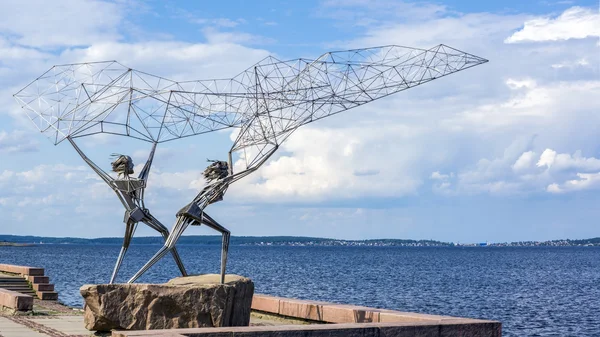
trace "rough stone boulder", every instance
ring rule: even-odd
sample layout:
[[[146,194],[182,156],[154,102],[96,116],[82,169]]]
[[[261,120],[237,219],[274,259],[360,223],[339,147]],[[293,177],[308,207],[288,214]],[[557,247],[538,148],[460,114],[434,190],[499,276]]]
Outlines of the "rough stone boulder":
[[[139,330],[183,328],[241,326],[249,326],[251,306],[254,289],[253,283],[250,279],[235,275],[226,275],[225,284],[220,284],[220,275],[208,274],[175,278],[164,284],[113,284],[85,285],[79,288],[85,302],[84,324],[88,330],[107,331],[114,329]]]

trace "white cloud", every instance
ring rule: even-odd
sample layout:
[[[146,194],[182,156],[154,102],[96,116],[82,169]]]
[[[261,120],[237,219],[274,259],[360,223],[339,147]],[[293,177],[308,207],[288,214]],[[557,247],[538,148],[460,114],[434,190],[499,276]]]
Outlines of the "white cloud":
[[[536,165],[536,166],[541,167],[545,166],[549,168],[551,167],[555,160],[557,154],[556,151],[554,151],[550,149],[546,149],[541,155],[539,160]]]
[[[593,170],[600,170],[600,159],[583,157],[580,150],[571,155],[567,153],[559,154],[555,151],[551,149],[546,149],[541,155],[539,160],[536,165],[539,167],[544,167],[555,170],[565,170],[572,169],[588,171]]]
[[[232,20],[228,18],[215,18],[211,19],[201,18],[196,18],[190,17],[190,21],[197,24],[206,25],[210,25],[220,27],[232,28],[236,27],[240,24],[245,22],[245,20],[241,19],[236,20]]]
[[[113,191],[87,166],[58,164],[42,164],[23,171],[11,170],[3,170],[0,174],[0,213],[9,224],[6,230],[18,231],[17,226],[30,226],[34,223],[54,221],[59,214],[61,218],[61,227],[51,231],[43,232],[47,235],[70,235],[73,229],[78,235],[94,233],[95,236],[116,236],[122,233],[121,221],[124,210]],[[177,209],[190,200],[196,192],[189,185],[192,177],[186,173],[176,174],[164,174],[159,171],[153,171],[151,175],[151,183],[146,192],[146,206],[150,208],[154,215],[159,217],[167,215],[172,219]],[[151,230],[144,230],[145,234],[156,235]],[[35,213],[31,213],[31,208],[35,209]],[[186,175],[181,180],[176,178]],[[140,169],[140,164],[135,170]],[[82,223],[87,225],[82,227]]]
[[[519,26],[527,16],[523,15],[504,16],[491,13],[461,13],[444,11],[434,15],[426,15],[423,19],[410,21],[394,19],[374,25],[362,36],[348,41],[342,41],[338,44],[347,47],[363,48],[367,46],[394,44],[424,48],[430,48],[441,43],[467,50],[469,46],[469,52],[485,57],[489,54],[488,44],[492,41],[505,38],[507,32]]]
[[[589,8],[575,7],[566,10],[559,16],[555,18],[545,17],[532,19],[525,22],[523,28],[505,39],[505,43],[533,42],[550,41],[556,41],[572,39],[581,39],[589,37],[600,37],[600,15],[597,9],[595,10]]]
[[[547,191],[551,193],[562,193],[578,191],[590,189],[600,189],[600,172],[598,173],[577,173],[578,179],[569,180],[561,184],[554,183],[547,186]]]
[[[184,8],[174,7],[168,4],[165,9],[171,12],[172,16],[177,19],[183,19],[191,23],[206,26],[212,26],[230,28],[234,28],[238,26],[247,22],[246,20],[242,18],[232,19],[224,17],[208,17],[199,15]]]
[[[4,207],[25,207],[31,205],[39,204],[40,209],[56,207],[61,208],[88,202],[96,202],[105,198],[112,193],[109,187],[100,194],[96,193],[96,185],[102,184],[97,177],[89,174],[87,166],[70,166],[62,164],[48,165],[37,165],[31,169],[20,171],[4,170],[0,175],[0,195],[5,200]]]
[[[239,43],[249,45],[259,45],[272,44],[276,42],[276,39],[269,38],[262,36],[243,32],[229,31],[224,31],[211,27],[207,27],[203,29],[202,28],[202,32],[209,43],[213,44],[234,43]]]
[[[254,63],[269,55],[268,50],[254,49],[231,43],[215,43],[211,44],[197,43],[190,43],[178,41],[146,41],[148,42],[129,43],[111,42],[97,43],[85,48],[74,48],[64,51],[61,55],[61,59],[71,62],[87,62],[109,60],[118,60],[123,64],[141,71],[176,80],[191,80],[217,78],[225,78],[229,76],[234,76]],[[238,56],[244,54],[244,59]]]
[[[59,0],[53,1],[35,0],[31,1],[5,0],[0,2],[0,33],[9,36],[20,45],[25,46],[47,48],[66,46],[78,46],[110,40],[118,40],[121,36],[118,29],[124,18],[124,9],[122,4],[97,0]]]
[[[586,58],[582,58],[573,62],[565,61],[560,63],[552,64],[551,67],[555,69],[568,68],[573,69],[571,68],[584,67],[591,67],[592,65]]]
[[[443,174],[442,174],[438,171],[436,171],[431,174],[430,179],[439,180],[445,180],[451,177],[449,176],[451,175]]]
[[[514,171],[520,171],[525,170],[531,168],[534,161],[535,152],[531,151],[527,151],[522,154],[517,160],[512,167]]]
[[[361,128],[354,127],[330,128],[303,127],[294,133],[283,145],[281,151],[285,153],[271,160],[251,176],[242,180],[228,192],[228,196],[237,200],[260,200],[268,202],[294,201],[299,202],[308,202],[376,196],[400,196],[414,193],[421,184],[421,180],[413,169],[416,163],[429,160],[426,153],[421,153],[416,147],[401,143],[399,139],[417,137],[422,131],[417,129],[411,130],[400,125],[384,126],[370,127],[374,132],[363,133]]]
[[[35,138],[35,134],[27,134],[21,131],[14,131],[8,132],[4,131],[0,131],[0,152],[10,153],[27,152],[31,152],[38,151],[39,145],[38,141]]]
[[[350,23],[355,26],[378,26],[382,24],[382,20],[398,21],[400,19],[414,21],[420,21],[441,16],[447,10],[446,6],[433,3],[423,2],[414,3],[410,2],[389,0],[328,0],[321,2],[318,14],[321,16],[338,20]]]
[[[202,174],[202,170],[189,170],[178,172],[163,172],[153,169],[150,174],[151,178],[148,184],[149,188],[169,189],[173,189],[181,191],[186,190],[194,190],[198,192],[201,190],[205,183]],[[140,170],[142,165],[140,164]]]
[[[559,153],[551,149],[546,149],[541,153],[530,150],[521,153],[517,150],[533,146],[522,142],[514,142],[504,153],[503,157],[492,159],[481,159],[474,168],[459,172],[456,179],[446,180],[446,186],[436,185],[437,191],[443,194],[479,194],[483,193],[509,195],[539,193],[544,191],[552,193],[561,193],[600,188],[600,159],[592,157],[583,157],[580,150],[573,154]]]
[[[468,109],[460,114],[460,117],[446,120],[449,125],[459,124],[463,127],[472,124],[469,128],[477,127],[480,132],[488,132],[493,129],[504,129],[516,126],[535,125],[536,127],[552,125],[554,127],[560,126],[560,120],[575,119],[571,112],[575,109],[581,113],[600,110],[600,102],[596,98],[600,93],[600,81],[573,81],[555,82],[544,85],[540,85],[530,80],[516,80],[508,79],[505,84],[514,91],[508,100],[481,105]]]
[[[510,89],[515,90],[524,88],[527,89],[531,89],[536,87],[537,85],[536,81],[530,78],[520,79],[516,79],[510,78],[506,80],[506,84]]]

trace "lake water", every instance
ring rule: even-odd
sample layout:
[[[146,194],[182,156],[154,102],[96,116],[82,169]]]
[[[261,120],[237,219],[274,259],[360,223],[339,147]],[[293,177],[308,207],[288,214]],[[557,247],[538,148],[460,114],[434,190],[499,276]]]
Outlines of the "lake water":
[[[423,313],[498,320],[502,322],[504,336],[600,336],[600,247],[583,247],[495,248],[491,247],[445,248],[367,247],[311,247],[231,246],[230,250],[228,272],[250,277],[255,282],[256,292],[280,296],[353,304]],[[84,283],[107,283],[120,247],[116,245],[40,245],[33,247],[0,247],[0,263],[43,266],[58,290],[61,301],[73,307],[83,305],[77,289]],[[178,249],[189,273],[218,273],[220,246],[179,245]],[[118,280],[123,282],[148,260],[160,246],[156,245],[131,245]],[[173,259],[168,256],[146,273],[138,282],[162,282],[179,275]]]

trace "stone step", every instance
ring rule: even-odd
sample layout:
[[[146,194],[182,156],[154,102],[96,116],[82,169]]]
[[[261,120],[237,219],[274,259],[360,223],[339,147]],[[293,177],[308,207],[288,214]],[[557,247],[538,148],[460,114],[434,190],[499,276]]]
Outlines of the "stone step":
[[[27,311],[32,310],[33,306],[33,297],[8,290],[0,289],[0,307],[7,307],[10,309],[21,311]],[[8,331],[7,335],[11,333]]]
[[[18,285],[4,286],[0,286],[1,289],[9,289],[14,290],[16,289],[17,291],[22,290],[30,290],[35,291],[27,284],[23,285]]]
[[[21,281],[28,281],[23,277],[11,277],[9,278],[0,278],[0,282],[4,282]]]
[[[12,282],[6,282],[0,283],[0,287],[7,285],[29,285],[29,283],[28,282],[23,280],[21,281],[16,280]]]
[[[6,282],[8,283],[0,283],[0,289],[1,287],[18,286],[29,286],[29,283],[25,282],[14,282],[10,283]]]
[[[22,294],[31,296],[35,298],[37,298],[37,294],[33,291],[20,291],[8,289],[0,288],[0,291],[11,291],[13,292]]]
[[[58,294],[55,290],[54,285],[49,283],[50,281],[49,277],[44,275],[44,269],[35,267],[0,264],[0,289],[13,290],[20,293],[27,294],[43,300],[58,300]]]
[[[40,283],[45,283],[45,284],[49,283],[49,277],[47,276],[27,276],[27,280],[33,284]]]
[[[35,291],[30,286],[29,282],[22,277],[18,277],[6,276],[3,275],[0,279],[0,289],[3,289],[23,294],[32,296],[33,297],[37,297]]]
[[[17,287],[22,288],[22,287],[26,288],[30,288],[29,284],[27,283],[21,283],[17,284],[6,284],[0,285],[0,288],[12,288]]]
[[[58,300],[58,293],[54,291],[37,291],[37,297],[42,300]]]
[[[16,278],[0,278],[0,283],[13,282],[25,282],[27,281],[23,278],[19,278],[15,277]]]
[[[0,290],[7,290],[23,294],[31,295],[31,296],[35,297],[38,295],[33,291],[23,291],[10,289],[0,288]]]
[[[34,284],[32,285],[34,290],[39,291],[54,291],[54,284],[49,284],[37,283],[39,284]]]
[[[4,264],[0,264],[0,271],[11,273],[13,273],[23,275],[28,275],[43,276],[44,274],[44,269],[42,268],[31,267],[27,266],[23,266]]]
[[[32,289],[29,286],[29,284],[16,284],[18,285],[6,286],[0,286],[0,288],[7,289]]]
[[[5,284],[0,284],[0,288],[18,287],[25,287],[30,288],[30,285],[27,283],[3,283]]]
[[[37,298],[37,294],[34,292],[23,292],[15,291],[13,292],[17,293],[30,296],[34,298]],[[7,290],[5,289],[1,289],[0,291],[3,290]]]

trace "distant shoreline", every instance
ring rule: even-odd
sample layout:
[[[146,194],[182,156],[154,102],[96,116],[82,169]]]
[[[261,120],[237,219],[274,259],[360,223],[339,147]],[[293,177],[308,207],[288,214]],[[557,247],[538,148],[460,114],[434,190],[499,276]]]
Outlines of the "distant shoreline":
[[[326,238],[281,236],[261,236],[257,237],[239,236],[231,236],[231,245],[246,246],[291,246],[360,247],[588,247],[600,247],[600,237],[587,239],[568,239],[541,241],[498,242],[494,243],[488,242],[475,243],[447,242],[432,240],[390,239],[348,240]],[[81,244],[85,245],[114,244],[121,245],[123,239],[118,237],[98,238],[92,239],[68,237],[59,238],[55,237],[0,235],[0,246],[25,246],[49,244]],[[221,245],[222,236],[217,235],[196,235],[192,236],[183,236],[178,243],[182,244],[203,245]],[[164,244],[163,237],[134,237],[131,244]]]
[[[20,247],[27,247],[34,246],[37,244],[31,243],[25,243],[7,242],[0,242],[0,247],[3,246]]]

